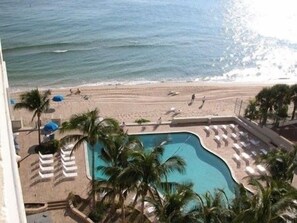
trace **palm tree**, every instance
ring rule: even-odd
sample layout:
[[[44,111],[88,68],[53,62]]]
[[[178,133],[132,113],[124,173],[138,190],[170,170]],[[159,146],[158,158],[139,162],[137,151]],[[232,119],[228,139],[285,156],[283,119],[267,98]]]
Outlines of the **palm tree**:
[[[257,102],[254,98],[254,100],[250,100],[248,105],[246,109],[245,110],[245,117],[250,118],[248,119],[254,120],[258,118],[259,114],[259,112],[257,106]]]
[[[116,198],[119,198],[119,204],[121,205],[122,215],[122,222],[125,222],[125,206],[124,202],[129,191],[135,189],[135,182],[131,182],[127,179],[121,179],[119,176],[125,167],[126,168],[129,164],[129,151],[134,150],[142,149],[142,145],[137,137],[133,136],[130,136],[122,132],[117,133],[119,134],[113,134],[108,136],[105,140],[105,146],[101,148],[101,152],[99,156],[104,162],[104,165],[96,167],[100,171],[107,177],[96,182],[96,190],[105,193],[104,200],[108,198],[111,203],[111,207],[110,216],[116,211]],[[111,218],[108,215],[107,219]]]
[[[280,117],[281,118],[286,118],[287,116],[288,106],[290,102],[290,88],[288,85],[284,84],[277,84],[271,87],[271,91],[273,98],[273,106],[275,113],[275,122],[276,126],[278,126]]]
[[[273,97],[272,93],[271,88],[265,87],[267,88],[263,88],[256,96],[256,100],[259,105],[259,110],[261,118],[260,123],[263,125],[265,125],[267,121],[268,115],[268,111],[272,111],[273,107]]]
[[[271,151],[265,155],[260,156],[257,160],[257,163],[264,163],[268,168],[271,174],[271,175],[274,179],[292,182],[294,174],[294,172],[297,167],[297,146],[295,146],[292,150],[288,151],[282,148],[276,149]]]
[[[50,99],[48,98],[52,91],[48,90],[43,92],[41,92],[37,89],[33,89],[33,90],[24,93],[20,95],[20,99],[22,100],[14,105],[14,109],[26,109],[32,112],[33,112],[32,120],[32,122],[36,116],[37,118],[38,138],[38,142],[40,146],[41,142],[40,134],[41,118],[41,114],[49,108]]]
[[[237,223],[241,222],[246,223],[256,223],[260,222],[267,223],[276,223],[287,222],[290,208],[296,208],[297,206],[294,202],[297,198],[297,190],[287,183],[283,181],[275,181],[267,177],[266,180],[266,185],[259,181],[254,178],[250,180],[250,185],[254,186],[256,191],[254,195],[246,197],[245,201],[247,205],[243,206],[241,210],[235,217],[231,222]]]
[[[148,197],[147,201],[152,204],[155,210],[156,215],[158,219],[158,222],[168,222],[173,223],[186,222],[190,223],[193,222],[197,222],[197,210],[195,205],[198,201],[198,196],[193,190],[193,183],[169,184],[165,182],[162,186],[160,190],[165,192],[162,197],[156,189],[154,197]]]
[[[291,86],[290,89],[290,98],[293,103],[294,107],[293,108],[291,121],[292,120],[295,118],[295,114],[297,107],[297,84],[295,84]]]
[[[73,148],[73,151],[79,148],[84,142],[88,143],[92,151],[92,192],[91,190],[93,201],[93,207],[95,207],[95,151],[95,147],[96,143],[100,141],[103,143],[105,143],[108,136],[120,131],[119,125],[117,121],[111,118],[106,118],[102,120],[99,119],[99,111],[96,109],[80,114],[71,116],[70,120],[63,123],[61,129],[60,128],[61,133],[72,131],[76,131],[80,132],[69,135],[67,135],[61,139],[62,145],[70,141],[76,142]]]
[[[169,173],[176,171],[183,173],[185,169],[185,161],[181,157],[177,156],[172,156],[167,159],[163,162],[164,147],[161,145],[155,147],[151,150],[145,149],[139,150],[135,150],[131,151],[129,165],[122,172],[118,177],[129,182],[136,182],[138,190],[137,191],[134,204],[135,205],[137,200],[140,195],[141,197],[141,209],[142,215],[144,212],[144,207],[145,197],[149,195],[153,198],[155,189],[163,181],[167,181],[167,177]]]
[[[199,213],[198,214],[198,218],[199,222],[208,223],[216,223],[227,222],[231,215],[231,212],[229,206],[229,202],[226,195],[223,190],[216,190],[213,196],[210,192],[206,192],[203,196],[198,195],[200,203],[200,204],[197,208]]]

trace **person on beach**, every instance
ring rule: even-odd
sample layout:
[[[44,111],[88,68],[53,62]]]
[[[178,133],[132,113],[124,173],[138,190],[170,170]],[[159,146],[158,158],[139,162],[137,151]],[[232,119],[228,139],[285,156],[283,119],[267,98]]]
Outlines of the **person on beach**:
[[[70,95],[74,94],[73,93],[72,89],[68,90],[70,91]]]
[[[202,101],[203,105],[205,102],[205,96],[203,96]]]
[[[195,99],[195,94],[192,94],[191,101],[193,103]]]
[[[76,89],[78,90],[74,93],[76,94],[80,94],[81,92],[79,88]]]

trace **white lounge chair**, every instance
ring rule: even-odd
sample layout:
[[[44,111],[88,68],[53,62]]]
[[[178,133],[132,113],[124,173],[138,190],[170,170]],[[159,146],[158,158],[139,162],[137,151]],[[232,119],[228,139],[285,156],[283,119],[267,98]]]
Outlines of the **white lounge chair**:
[[[72,178],[77,176],[77,172],[69,172],[71,173],[65,172],[64,170],[62,171],[65,178]]]
[[[228,139],[228,136],[226,134],[222,134],[222,139],[226,141],[227,143]]]
[[[242,142],[239,143],[245,148],[249,147],[248,146],[248,144],[242,141]]]
[[[53,159],[53,154],[41,154],[39,151],[38,154],[39,152],[39,157],[44,160],[49,159]]]
[[[67,144],[69,145],[65,145],[63,148],[64,151],[72,150],[74,146],[74,144]]]
[[[48,165],[53,164],[54,160],[52,159],[47,159],[45,160],[40,157],[39,156],[39,160],[41,164],[41,165],[45,166],[43,165]]]
[[[209,126],[204,126],[204,128],[203,128],[206,133],[209,134],[210,133],[210,129]]]
[[[252,167],[248,166],[245,168],[245,171],[250,175],[254,175],[255,173],[255,171]]]
[[[76,164],[75,160],[63,161],[65,160],[61,159],[63,166],[75,166]]]
[[[255,146],[256,146],[261,142],[257,140],[253,140],[253,139],[249,141]]]
[[[63,166],[63,170],[65,170],[65,172],[72,172],[76,170],[77,170],[77,166]]]
[[[242,158],[247,161],[251,158],[250,157],[247,153],[243,152],[242,151],[241,156]]]
[[[260,164],[259,164],[256,166],[259,172],[262,173],[266,173],[266,168]]]
[[[237,152],[240,152],[241,147],[236,143],[235,144],[234,142],[233,147]]]
[[[213,132],[218,133],[218,126],[216,125],[212,125],[211,128],[215,131]]]
[[[65,151],[62,149],[60,151],[62,155],[66,156],[70,156],[71,152],[73,154],[71,150]]]
[[[41,174],[42,173],[49,172],[53,172],[54,168],[53,166],[43,166],[40,164],[39,166]]]
[[[235,141],[239,140],[238,139],[238,135],[234,134],[236,133],[231,133],[231,138]]]
[[[233,131],[237,130],[235,128],[237,127],[233,124],[230,124],[229,126],[232,131]]]
[[[69,156],[61,155],[63,161],[68,162],[66,161],[71,161],[75,160],[75,156],[73,155],[74,156]]]
[[[39,170],[39,175],[42,179],[46,179],[51,178],[54,176],[54,173],[41,173]]]
[[[268,151],[262,148],[261,150],[260,148],[261,154],[262,152],[265,156],[268,152]]]
[[[222,125],[221,128],[226,134],[227,132],[227,126],[226,125]]]
[[[239,163],[240,163],[241,159],[239,155],[237,154],[233,154],[233,158]]]

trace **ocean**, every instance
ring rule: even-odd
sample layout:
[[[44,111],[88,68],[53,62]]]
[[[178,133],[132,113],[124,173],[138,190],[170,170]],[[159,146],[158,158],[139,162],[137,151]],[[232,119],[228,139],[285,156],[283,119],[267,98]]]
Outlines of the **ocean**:
[[[169,82],[181,82],[210,81],[216,82],[297,83],[297,13],[295,0],[178,0],[78,0],[74,1],[66,0],[53,1],[43,0],[0,0],[0,35],[3,51],[3,57],[6,62],[10,86],[15,89],[56,87],[57,88],[86,85],[135,84]]]

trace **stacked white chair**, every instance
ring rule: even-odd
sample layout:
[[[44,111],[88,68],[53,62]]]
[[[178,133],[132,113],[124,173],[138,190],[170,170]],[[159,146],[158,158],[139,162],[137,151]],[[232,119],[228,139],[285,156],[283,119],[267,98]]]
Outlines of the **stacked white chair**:
[[[41,154],[39,151],[39,175],[42,179],[46,179],[51,178],[54,176],[53,170],[54,172],[54,165],[53,167],[54,159],[53,154]]]
[[[69,178],[76,177],[77,175],[77,168],[74,154],[72,150],[74,145],[73,144],[69,144],[67,145],[61,149],[61,162],[63,167],[62,170],[63,174],[65,178]]]

